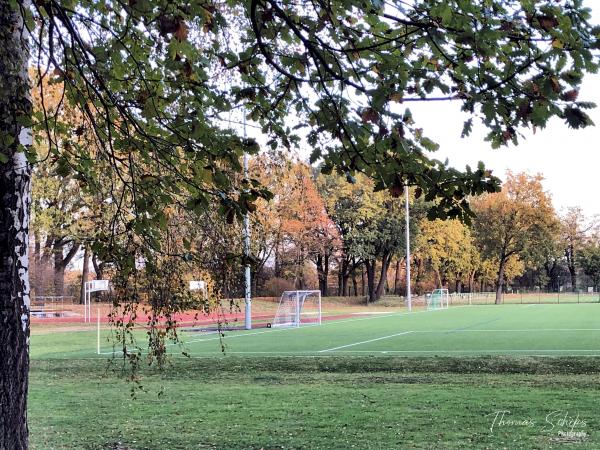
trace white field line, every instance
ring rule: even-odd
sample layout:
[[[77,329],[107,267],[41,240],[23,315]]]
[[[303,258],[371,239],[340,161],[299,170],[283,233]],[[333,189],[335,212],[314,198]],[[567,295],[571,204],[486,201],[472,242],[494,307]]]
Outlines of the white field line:
[[[414,354],[423,353],[523,353],[544,352],[548,353],[571,352],[585,352],[589,353],[592,352],[600,355],[600,349],[592,349],[588,350],[584,349],[482,349],[480,350],[384,350],[346,350],[336,351],[336,353],[381,353],[385,354],[392,353],[410,353]]]
[[[596,332],[600,331],[600,328],[538,328],[536,329],[479,329],[445,330],[413,330],[413,333],[446,333],[450,331],[454,333],[473,332],[563,332],[586,331],[591,331]]]
[[[408,334],[412,333],[412,331],[407,331],[399,333],[398,333],[391,335],[377,338],[369,340],[353,343],[341,346],[328,349],[320,350],[319,353],[334,351],[345,348],[349,347],[368,343],[377,341]]]
[[[274,352],[270,354],[265,353],[260,355],[264,358],[311,358],[320,359],[336,358],[340,355],[336,352],[323,354],[317,353],[298,353],[290,352],[284,353]],[[206,352],[201,352],[194,355],[186,356],[175,354],[169,356],[170,358],[186,360],[195,359],[208,359],[212,360],[216,357],[220,357],[225,358],[229,355],[236,355],[240,356],[258,354],[254,352],[228,352],[224,354],[215,355],[214,353]],[[103,355],[108,353],[100,353],[102,354],[89,357],[82,357],[70,358],[71,361],[84,360],[104,360]],[[583,353],[576,354],[578,358],[596,358],[600,357],[600,349],[594,353],[589,354]],[[556,353],[551,354],[537,353],[532,353],[525,356],[531,356],[543,358],[556,358]],[[361,352],[360,353],[370,353],[376,355],[378,354],[385,355],[390,352],[385,351]],[[349,351],[345,352],[339,352],[351,354],[352,352]],[[567,357],[576,356],[574,355],[563,355]],[[510,353],[510,350],[506,350],[507,354]],[[544,350],[535,350],[539,352]]]

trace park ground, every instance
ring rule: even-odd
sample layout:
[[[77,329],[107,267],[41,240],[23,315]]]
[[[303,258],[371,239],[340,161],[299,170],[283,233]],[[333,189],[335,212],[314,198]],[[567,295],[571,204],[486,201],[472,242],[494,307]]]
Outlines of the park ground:
[[[534,449],[559,448],[600,449],[600,419],[597,413],[600,376],[600,307],[599,303],[462,306],[439,311],[416,310],[410,314],[400,308],[326,305],[326,313],[332,316],[321,325],[290,329],[264,329],[225,332],[223,339],[213,332],[183,332],[184,346],[172,345],[170,365],[163,371],[144,366],[137,382],[126,381],[119,353],[112,348],[107,327],[101,326],[101,349],[98,355],[96,327],[79,324],[37,324],[33,328],[29,412],[32,449],[79,449],[310,448],[423,448]],[[182,358],[181,350],[191,355]]]

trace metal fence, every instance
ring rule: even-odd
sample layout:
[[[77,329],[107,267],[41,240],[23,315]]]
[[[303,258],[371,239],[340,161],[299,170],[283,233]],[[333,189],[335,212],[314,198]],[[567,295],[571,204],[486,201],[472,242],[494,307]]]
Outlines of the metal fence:
[[[32,312],[48,312],[63,311],[75,303],[75,298],[72,296],[32,296],[30,308]]]
[[[600,292],[585,292],[581,291],[575,292],[569,292],[519,291],[503,293],[501,297],[501,304],[556,304],[567,303],[571,304],[582,303],[600,303]],[[450,305],[459,305],[472,304],[476,305],[493,304],[496,300],[496,292],[477,292],[475,293],[456,293],[450,294],[449,301]]]

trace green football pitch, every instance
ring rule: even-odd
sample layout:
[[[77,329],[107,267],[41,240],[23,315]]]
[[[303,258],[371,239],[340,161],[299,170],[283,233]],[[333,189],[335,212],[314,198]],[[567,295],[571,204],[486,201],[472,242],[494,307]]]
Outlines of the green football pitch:
[[[182,344],[170,344],[169,349],[175,355],[184,351],[190,355],[199,357],[231,355],[266,356],[320,356],[345,355],[404,356],[517,355],[600,356],[600,305],[596,304],[532,305],[498,305],[454,307],[436,311],[394,312],[376,311],[352,314],[350,318],[323,321],[322,325],[308,325],[297,328],[260,328],[244,331],[207,332],[182,329],[180,333]],[[104,328],[100,332],[100,355],[97,351],[97,330],[33,335],[32,346],[32,359],[97,357],[102,358],[118,353],[111,344],[110,331]],[[142,347],[144,335],[140,330],[139,340]]]
[[[28,411],[32,450],[148,450],[205,448],[224,449],[312,448],[317,449],[463,449],[468,448],[485,449],[600,449],[600,419],[596,418],[600,377],[600,304],[593,304],[453,306],[446,310],[405,312],[386,309],[331,311],[323,325],[281,329],[258,328],[247,331],[227,331],[222,338],[216,333],[180,331],[184,344],[168,346],[173,357],[163,372],[142,364],[137,383],[126,382],[128,371],[121,372],[122,354],[113,351],[108,329],[101,329],[101,352],[97,352],[97,334],[93,326],[37,324],[32,335],[29,407]],[[139,330],[139,344],[143,346],[145,333]]]

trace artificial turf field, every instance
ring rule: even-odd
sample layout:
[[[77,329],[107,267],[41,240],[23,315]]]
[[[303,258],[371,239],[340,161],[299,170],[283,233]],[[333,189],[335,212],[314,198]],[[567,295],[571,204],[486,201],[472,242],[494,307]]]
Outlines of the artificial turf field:
[[[149,368],[142,371],[142,387],[134,400],[129,397],[132,386],[119,372],[108,370],[107,359],[114,355],[103,329],[101,355],[96,354],[96,330],[50,333],[35,329],[31,344],[32,365],[29,415],[32,448],[42,449],[297,448],[565,448],[600,448],[600,420],[596,409],[600,396],[600,304],[453,306],[449,310],[404,312],[369,309],[369,316],[359,312],[341,320],[325,320],[322,325],[297,328],[225,332],[225,336],[199,332],[182,332],[185,350],[192,358],[180,357],[180,346],[172,345],[172,366],[161,373]],[[499,422],[498,411],[507,411]]]

